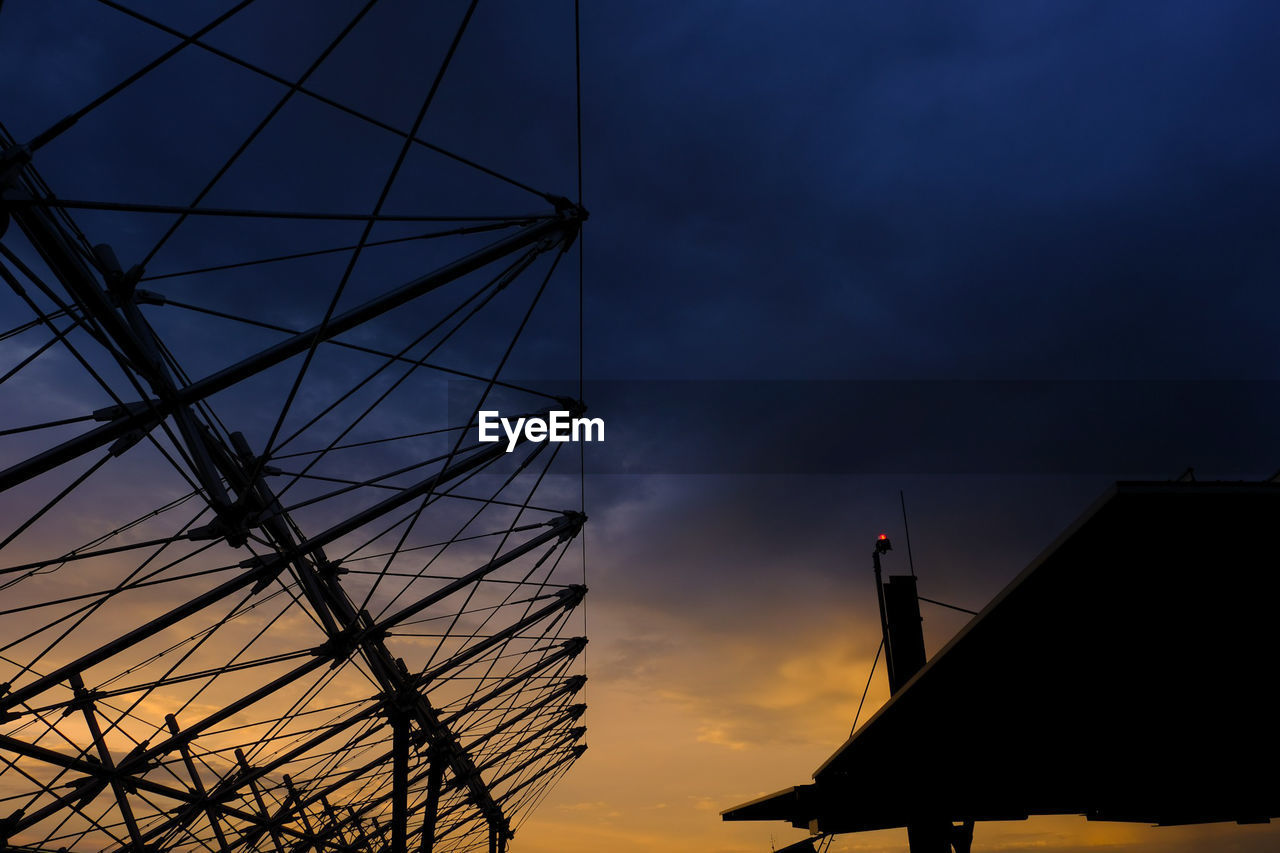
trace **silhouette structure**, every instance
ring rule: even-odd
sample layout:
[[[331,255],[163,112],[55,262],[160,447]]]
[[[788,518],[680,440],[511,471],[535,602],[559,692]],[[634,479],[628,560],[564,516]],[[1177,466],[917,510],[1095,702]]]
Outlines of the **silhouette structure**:
[[[586,593],[584,555],[573,546],[583,526],[579,460],[535,441],[509,448],[475,441],[475,411],[486,406],[523,414],[583,410],[580,401],[509,381],[518,343],[539,303],[560,322],[547,340],[572,340],[582,280],[553,275],[587,219],[584,207],[431,141],[442,99],[466,104],[459,141],[527,126],[525,118],[502,123],[496,96],[476,97],[474,70],[449,73],[478,4],[237,3],[167,5],[151,16],[124,4],[8,4],[0,18],[15,74],[31,85],[0,116],[0,408],[0,523],[0,849],[33,851],[503,851],[521,819],[584,752],[576,609]],[[519,74],[512,97],[538,104],[545,75]],[[575,170],[572,143],[538,148],[558,158],[558,181]],[[485,21],[491,60],[516,51]],[[519,158],[528,180],[547,178],[548,164]],[[407,46],[408,62],[396,63],[390,45]]]
[[[975,821],[1021,819],[1034,814],[1081,814],[1092,820],[1132,821],[1166,825],[1220,821],[1263,822],[1280,815],[1280,782],[1273,771],[1280,757],[1271,686],[1279,643],[1274,624],[1278,595],[1280,484],[1189,482],[1119,482],[1048,548],[938,654],[924,666],[913,577],[895,577],[880,585],[893,696],[815,772],[813,781],[725,810],[724,820],[781,820],[822,835],[906,826],[913,853],[967,852]]]

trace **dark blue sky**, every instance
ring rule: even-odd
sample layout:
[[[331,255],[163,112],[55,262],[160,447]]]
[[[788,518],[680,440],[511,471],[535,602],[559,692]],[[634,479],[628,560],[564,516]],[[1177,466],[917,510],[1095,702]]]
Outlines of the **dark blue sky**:
[[[1279,14],[1265,3],[925,4],[734,4],[592,4],[584,15],[585,182],[593,219],[588,234],[590,375],[601,378],[864,379],[1275,378],[1271,326],[1279,128],[1270,101],[1280,64],[1270,47]],[[424,128],[426,136],[540,188],[572,195],[572,66],[564,10],[533,12],[518,3],[483,4]],[[77,195],[175,201],[200,187],[199,164],[217,163],[269,105],[278,87],[193,49],[46,151],[89,172]],[[31,135],[172,41],[89,1],[47,21],[46,5],[14,2],[5,11],[7,125],[19,136]],[[360,207],[395,152],[394,139],[299,97],[208,201],[228,205],[270,170],[275,201]],[[452,26],[394,27],[404,9],[378,6],[312,78],[313,88],[395,123],[407,125]],[[252,5],[209,40],[289,78],[341,26],[343,4],[309,4],[306,16],[283,4]],[[423,157],[422,171],[456,212],[477,206],[476,190],[502,210],[536,209],[535,198]],[[219,4],[138,5],[183,29],[208,19]],[[113,168],[87,168],[73,136],[100,146],[110,137]],[[393,208],[423,210],[422,195],[392,195]],[[431,23],[455,21],[462,4],[444,4]],[[176,188],[161,165],[191,174]],[[193,106],[209,118],[203,126],[189,120]]]
[[[1267,4],[951,4],[789,4],[785,15],[769,4],[727,3],[626,11],[617,3],[593,12],[588,52],[588,188],[600,213],[591,254],[596,274],[625,282],[641,276],[644,286],[598,287],[593,293],[600,341],[623,338],[621,325],[642,333],[633,345],[601,348],[603,374],[764,378],[1274,378],[1275,362],[1269,327],[1278,128],[1269,100],[1280,71],[1270,44],[1277,13]]]
[[[1266,476],[1280,465],[1274,434],[1276,361],[1280,125],[1271,104],[1280,64],[1271,42],[1280,14],[1268,3],[920,4],[590,3],[583,14],[586,321],[586,377],[598,381],[595,413],[614,419],[592,470],[639,474],[1049,476],[1172,476],[1197,463],[1203,476]],[[192,47],[37,152],[37,166],[61,197],[185,204],[281,95],[281,85]],[[422,136],[541,190],[574,195],[572,9],[483,2],[424,122]],[[0,13],[6,126],[19,140],[31,137],[173,43],[172,38],[96,2],[53,6],[13,0]],[[370,208],[400,145],[396,137],[304,95],[294,96],[203,202],[210,205],[359,211]],[[380,2],[306,82],[307,88],[400,127],[409,126],[465,5],[425,6]],[[227,274],[156,281],[155,290],[217,309],[299,326],[319,321],[342,254]],[[361,224],[203,219],[185,224],[148,265],[149,274],[356,241]],[[209,43],[292,80],[353,14],[354,4],[255,4],[209,35]],[[408,213],[523,213],[546,209],[540,197],[416,148],[399,173],[384,210]],[[568,380],[576,370],[574,269],[566,264],[506,375]],[[272,339],[161,311],[151,315],[196,376]],[[381,249],[364,257],[340,308],[490,238],[481,234],[443,248]],[[171,219],[84,210],[76,219],[130,265],[154,243]],[[499,299],[445,362],[479,370],[525,308]],[[189,32],[227,5],[135,6]],[[731,511],[739,487],[688,483],[709,516]],[[632,488],[626,477],[595,490],[604,512]],[[384,318],[364,340],[414,327],[409,314]],[[422,225],[384,224],[374,238],[412,233]],[[931,384],[859,384],[839,380],[929,380]]]
[[[1201,476],[1268,476],[1280,463],[1274,436],[1276,360],[1280,124],[1271,105],[1280,65],[1272,43],[1280,15],[1270,3],[919,4],[721,3],[644,5],[590,3],[582,15],[586,280],[585,371],[612,439],[592,457],[591,470],[616,475],[592,490],[601,515],[643,489],[641,475],[726,474],[727,480],[685,481],[673,494],[697,495],[697,510],[660,503],[637,538],[661,540],[669,512],[722,548],[717,526],[750,527],[741,477],[801,475],[776,512],[798,516],[776,542],[821,538],[798,518],[819,517],[861,527],[858,488],[815,512],[803,476],[900,476],[943,515],[919,521],[919,531],[1025,500],[1007,476],[1040,477],[1053,517],[1071,517],[1081,498],[1053,477],[1071,476],[1094,492],[1112,477],[1169,477],[1198,464]],[[61,197],[185,204],[284,92],[280,84],[191,47],[38,152],[36,164]],[[572,8],[482,2],[423,124],[423,137],[544,191],[575,195]],[[6,126],[19,140],[31,137],[173,43],[172,37],[88,0],[65,8],[13,0],[0,13]],[[219,182],[204,204],[354,212],[370,208],[400,146],[396,136],[297,94]],[[399,127],[409,126],[466,5],[387,3],[378,3],[306,82],[306,87]],[[344,254],[209,276],[159,280],[151,286],[173,298],[297,327],[320,320]],[[359,5],[256,3],[210,34],[207,42],[291,80],[301,75]],[[214,220],[190,220],[153,258],[149,274],[356,242],[361,223]],[[406,159],[384,209],[402,213],[525,213],[546,209],[542,198],[418,148]],[[506,372],[522,379],[571,379],[576,370],[576,286],[567,263]],[[150,315],[195,376],[275,338],[156,308]],[[339,304],[343,307],[491,238],[480,234],[448,245],[370,250]],[[84,210],[76,219],[130,265],[163,233],[171,218]],[[503,294],[440,359],[482,371],[525,307]],[[189,33],[229,5],[152,3],[133,7]],[[984,500],[944,508],[926,495],[953,488],[928,476],[969,478]],[[361,340],[415,329],[416,313],[382,319]],[[374,238],[416,233],[421,224],[385,224]],[[1022,552],[1044,543],[1008,525]],[[448,294],[427,298],[425,313],[454,305]],[[272,419],[246,407],[242,417],[265,430]]]

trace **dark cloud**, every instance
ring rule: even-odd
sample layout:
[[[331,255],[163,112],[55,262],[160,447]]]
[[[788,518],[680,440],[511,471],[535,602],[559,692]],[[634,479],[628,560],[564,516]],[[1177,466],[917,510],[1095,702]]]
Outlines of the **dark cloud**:
[[[1257,20],[1275,13],[1255,4],[1208,10],[1187,5],[1054,7],[975,4],[937,9],[802,5],[788,16],[740,5],[673,14],[666,25],[618,46],[623,56],[600,57],[592,127],[609,148],[588,170],[596,197],[610,206],[592,241],[593,268],[610,279],[609,295],[596,295],[596,322],[611,331],[619,321],[652,332],[628,347],[600,347],[600,374],[664,378],[676,372],[748,378],[855,376],[982,377],[1272,375],[1258,362],[1262,329],[1240,305],[1261,298],[1276,261],[1261,224],[1274,218],[1276,125],[1266,105],[1268,84],[1277,70]]]

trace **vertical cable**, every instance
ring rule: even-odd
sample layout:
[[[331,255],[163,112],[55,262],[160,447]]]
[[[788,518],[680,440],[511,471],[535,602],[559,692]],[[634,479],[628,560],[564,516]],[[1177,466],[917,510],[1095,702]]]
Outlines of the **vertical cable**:
[[[580,17],[580,0],[574,0],[575,97],[576,115],[577,181],[578,207],[583,206],[583,151]],[[584,296],[585,264],[584,233],[580,224],[578,238],[578,351],[579,363],[578,394],[579,402],[583,401],[585,381],[584,334],[585,303]],[[585,442],[579,442],[580,484],[581,513],[586,514],[585,459]],[[587,586],[587,562],[586,527],[584,524],[579,532],[582,569],[582,584]],[[585,599],[582,605],[583,636],[587,636],[587,609]],[[586,669],[586,649],[582,653],[584,672]]]
[[[904,531],[908,550],[909,566],[912,578],[916,577],[911,547],[911,543],[903,490],[900,490],[900,502],[902,511],[904,526]]]

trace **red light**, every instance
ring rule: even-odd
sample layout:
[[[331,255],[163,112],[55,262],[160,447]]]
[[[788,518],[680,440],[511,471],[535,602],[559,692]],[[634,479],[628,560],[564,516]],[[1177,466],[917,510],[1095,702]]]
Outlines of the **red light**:
[[[887,534],[883,533],[880,533],[878,537],[879,540],[886,540],[888,539]]]

